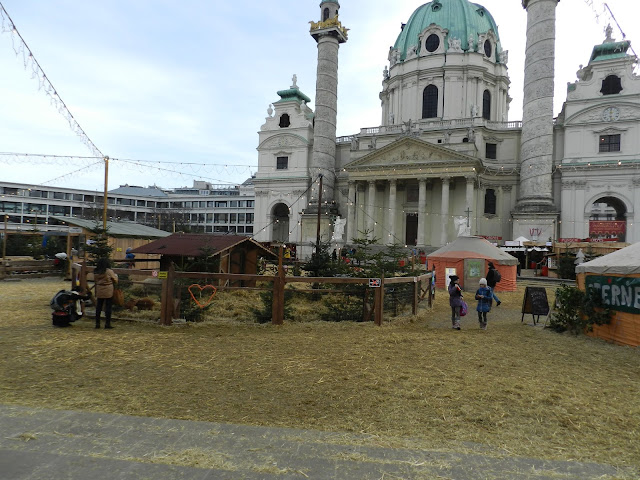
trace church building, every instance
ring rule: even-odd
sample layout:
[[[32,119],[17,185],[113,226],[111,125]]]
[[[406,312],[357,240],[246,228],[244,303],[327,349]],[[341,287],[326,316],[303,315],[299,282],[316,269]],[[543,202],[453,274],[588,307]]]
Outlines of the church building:
[[[311,22],[310,35],[319,44],[315,111],[309,107],[310,98],[300,91],[295,75],[291,87],[280,92],[259,132],[258,169],[255,179],[255,237],[258,241],[296,243],[303,257],[310,254],[318,238],[339,247],[366,236],[383,244],[405,245],[430,251],[454,240],[459,235],[480,235],[498,243],[523,236],[539,242],[613,238],[630,243],[640,241],[640,218],[634,218],[640,206],[640,78],[634,74],[637,58],[631,54],[629,40],[615,41],[611,29],[578,71],[576,82],[568,84],[566,102],[557,119],[553,115],[556,8],[559,0],[522,0],[528,20],[522,121],[508,121],[509,97],[508,51],[502,43],[495,20],[486,8],[466,0],[433,0],[417,8],[402,29],[388,55],[379,98],[381,105],[380,125],[364,127],[352,135],[336,138],[338,63],[339,47],[349,39],[340,17],[338,0],[321,0],[319,22]]]

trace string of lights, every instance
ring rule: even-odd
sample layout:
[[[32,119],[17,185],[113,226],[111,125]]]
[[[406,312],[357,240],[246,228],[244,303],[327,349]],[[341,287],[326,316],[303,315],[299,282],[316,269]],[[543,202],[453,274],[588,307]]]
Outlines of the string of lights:
[[[44,71],[38,62],[17,28],[15,24],[0,1],[0,33],[7,33],[11,36],[13,49],[17,57],[21,56],[25,70],[30,71],[32,79],[37,79],[39,90],[43,90],[56,110],[66,119],[71,129],[96,157],[105,158],[102,153],[91,140],[76,120]]]

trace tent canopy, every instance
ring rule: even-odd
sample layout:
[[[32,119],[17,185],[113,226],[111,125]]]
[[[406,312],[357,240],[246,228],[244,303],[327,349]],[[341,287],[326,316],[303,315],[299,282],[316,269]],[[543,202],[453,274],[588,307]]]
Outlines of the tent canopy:
[[[625,275],[640,274],[640,243],[636,243],[612,253],[603,256],[577,266],[575,271],[579,273],[616,274]]]
[[[430,254],[427,258],[482,258],[493,261],[494,260],[503,265],[516,265],[518,260],[502,250],[494,246],[484,238],[471,236],[460,236],[454,241]]]

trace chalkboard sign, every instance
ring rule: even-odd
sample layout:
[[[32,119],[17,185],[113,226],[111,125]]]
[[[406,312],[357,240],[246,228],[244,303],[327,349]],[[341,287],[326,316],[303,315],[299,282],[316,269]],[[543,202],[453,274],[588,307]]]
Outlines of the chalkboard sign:
[[[526,287],[522,307],[522,322],[525,314],[531,314],[534,322],[534,325],[539,319],[540,315],[548,315],[550,311],[545,287]]]

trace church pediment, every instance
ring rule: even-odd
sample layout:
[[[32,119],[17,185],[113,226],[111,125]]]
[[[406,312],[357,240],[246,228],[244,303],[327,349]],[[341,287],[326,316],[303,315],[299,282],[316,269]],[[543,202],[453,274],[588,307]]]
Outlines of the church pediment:
[[[362,169],[383,168],[410,168],[425,165],[433,166],[444,165],[478,165],[478,159],[459,152],[411,137],[406,137],[396,141],[359,159],[345,165],[345,171],[357,171]]]
[[[629,103],[622,103],[610,102],[612,103],[603,104],[585,109],[572,115],[564,121],[565,125],[592,123],[613,122],[627,120],[633,120],[637,121],[640,117],[640,105]]]
[[[267,139],[259,145],[258,150],[280,149],[285,148],[294,148],[307,147],[309,146],[309,142],[301,136],[293,134],[278,134]]]

